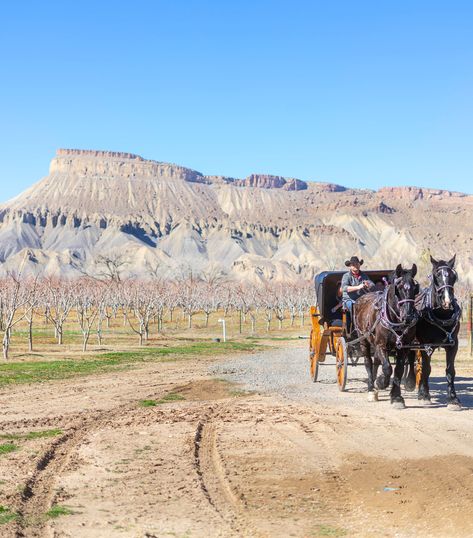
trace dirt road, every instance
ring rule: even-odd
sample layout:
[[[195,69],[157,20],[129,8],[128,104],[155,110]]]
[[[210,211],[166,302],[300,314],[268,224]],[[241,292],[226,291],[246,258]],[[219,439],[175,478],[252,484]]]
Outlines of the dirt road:
[[[348,393],[340,394],[334,381],[334,366],[323,369],[321,383],[310,383],[306,346],[286,348],[231,358],[147,365],[136,370],[66,381],[4,389],[0,394],[0,419],[2,431],[11,434],[17,449],[0,456],[0,530],[2,536],[109,537],[194,537],[439,536],[471,536],[473,532],[473,466],[472,385],[460,370],[458,388],[465,409],[455,413],[446,409],[440,369],[434,370],[433,389],[434,403],[431,407],[418,406],[416,398],[408,397],[406,411],[391,410],[386,392],[376,404],[366,401],[363,368],[349,371]],[[35,437],[26,433],[54,429],[49,437]]]

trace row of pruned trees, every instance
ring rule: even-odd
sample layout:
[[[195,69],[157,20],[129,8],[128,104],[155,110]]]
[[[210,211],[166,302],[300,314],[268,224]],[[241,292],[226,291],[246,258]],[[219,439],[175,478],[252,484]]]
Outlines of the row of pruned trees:
[[[110,328],[112,319],[122,318],[124,326],[128,326],[137,336],[141,345],[147,340],[152,326],[160,333],[163,329],[165,319],[172,321],[178,315],[185,319],[188,328],[192,328],[194,316],[199,313],[203,314],[207,327],[211,313],[219,311],[223,317],[237,311],[240,322],[240,332],[243,323],[250,323],[252,332],[256,331],[256,322],[259,317],[265,320],[267,331],[275,319],[280,327],[287,318],[293,326],[298,318],[302,324],[312,301],[312,290],[307,282],[285,284],[281,283],[243,284],[224,280],[220,278],[205,278],[189,275],[171,280],[156,278],[149,279],[109,280],[103,281],[87,277],[71,280],[52,278],[22,278],[12,274],[0,280],[0,330],[3,335],[2,343],[3,357],[8,358],[13,330],[19,323],[26,324],[30,352],[33,350],[33,326],[40,320],[53,327],[58,344],[63,344],[66,322],[75,321],[82,332],[83,348],[85,352],[92,335],[96,336],[99,346],[102,342],[104,328]]]

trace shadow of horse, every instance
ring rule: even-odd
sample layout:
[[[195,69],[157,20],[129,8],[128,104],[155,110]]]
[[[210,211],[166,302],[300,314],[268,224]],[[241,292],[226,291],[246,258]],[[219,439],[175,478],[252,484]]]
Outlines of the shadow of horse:
[[[466,377],[455,377],[455,383],[456,389],[463,408],[473,408],[473,379]],[[445,377],[430,377],[429,382],[431,396],[434,398],[444,407],[447,403],[447,383]],[[429,406],[433,408],[433,405]]]

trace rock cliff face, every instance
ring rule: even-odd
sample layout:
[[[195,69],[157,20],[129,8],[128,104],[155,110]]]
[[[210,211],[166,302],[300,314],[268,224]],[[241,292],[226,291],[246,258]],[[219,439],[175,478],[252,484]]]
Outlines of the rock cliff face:
[[[470,268],[473,252],[473,197],[459,193],[412,187],[384,188],[377,191],[347,189],[338,185],[254,173],[245,179],[211,176],[177,165],[145,159],[137,155],[117,152],[60,149],[51,162],[49,175],[17,197],[0,206],[0,273],[16,268],[23,262],[26,271],[73,276],[96,271],[98,257],[120,257],[127,274],[144,275],[151,270],[171,275],[191,268],[195,271],[219,270],[235,278],[247,279],[276,278],[280,279],[307,278],[319,270],[343,267],[344,258],[353,254],[361,255],[370,266],[390,267],[400,262],[419,261],[429,248],[437,257],[450,256],[456,251],[460,270],[466,280],[473,277]]]

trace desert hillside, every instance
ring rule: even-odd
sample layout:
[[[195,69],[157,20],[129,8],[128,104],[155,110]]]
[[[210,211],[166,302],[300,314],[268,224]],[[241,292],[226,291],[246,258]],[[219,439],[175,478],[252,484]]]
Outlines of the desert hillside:
[[[220,271],[239,279],[282,279],[307,278],[319,270],[339,268],[347,256],[357,254],[365,258],[367,265],[388,267],[398,262],[423,261],[429,249],[437,257],[457,255],[458,267],[464,282],[473,282],[473,272],[470,268],[473,255],[473,196],[447,191],[411,187],[383,188],[378,191],[350,189],[338,185],[254,173],[243,179],[205,175],[182,166],[144,159],[134,154],[100,151],[60,149],[51,162],[49,174],[20,195],[0,206],[0,269],[3,274],[22,265],[27,272],[70,276],[98,272],[98,261],[105,258],[120,259],[122,271],[130,275],[143,275],[150,272],[172,275],[190,269],[196,272]]]

